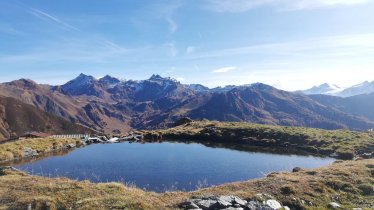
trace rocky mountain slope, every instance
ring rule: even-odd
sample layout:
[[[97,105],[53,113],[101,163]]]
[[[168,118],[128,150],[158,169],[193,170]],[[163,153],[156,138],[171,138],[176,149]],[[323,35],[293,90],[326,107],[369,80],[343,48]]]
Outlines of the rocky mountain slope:
[[[49,114],[32,106],[28,104],[23,103],[13,98],[0,97],[0,141],[13,138],[23,134],[29,131],[38,131],[56,134],[75,133],[93,133],[93,131],[83,126],[74,124],[69,121],[63,119],[51,114]]]
[[[374,93],[370,93],[372,94],[364,94],[351,97],[344,98],[338,97],[333,97],[329,96],[319,95],[309,96],[314,99],[313,100],[317,101],[322,104],[341,110],[346,113],[349,113],[353,115],[357,115],[364,116],[373,121],[374,119],[374,111],[373,107],[374,101]]]
[[[359,130],[374,128],[374,119],[362,112],[356,112],[336,106],[332,106],[328,103],[311,96],[283,91],[261,83],[241,86],[232,86],[210,89],[201,85],[185,85],[171,78],[164,78],[158,75],[154,75],[147,80],[135,81],[131,80],[122,81],[108,75],[100,79],[83,74],[61,86],[39,85],[32,81],[23,79],[7,83],[0,84],[0,96],[11,97],[42,110],[46,112],[74,123],[78,123],[94,129],[109,133],[121,133],[134,129],[147,129],[164,128],[172,125],[174,121],[182,117],[189,117],[193,119],[204,119],[227,121],[242,121],[276,125],[301,126],[331,129],[349,128]]]

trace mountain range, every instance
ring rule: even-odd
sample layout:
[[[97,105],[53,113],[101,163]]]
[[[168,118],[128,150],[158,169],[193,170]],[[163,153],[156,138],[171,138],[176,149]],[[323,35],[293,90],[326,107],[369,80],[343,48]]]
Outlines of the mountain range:
[[[329,95],[343,97],[348,97],[366,94],[374,93],[374,81],[372,82],[365,81],[365,82],[353,86],[348,88],[342,88],[334,84],[331,84],[325,83],[321,85],[317,86],[315,86],[310,89],[299,91],[296,92],[302,93],[308,95]]]
[[[239,121],[288,126],[300,126],[330,129],[344,129],[363,130],[374,128],[374,111],[370,108],[374,101],[374,94],[361,95],[352,97],[339,97],[328,95],[308,95],[298,92],[287,92],[262,83],[239,86],[230,86],[211,89],[199,84],[185,85],[176,80],[155,75],[146,80],[137,81],[131,80],[123,81],[108,75],[99,79],[81,73],[78,77],[61,86],[42,85],[26,79],[22,79],[0,84],[0,97],[13,100],[13,104],[22,104],[22,106],[32,107],[32,112],[40,112],[46,115],[36,123],[17,112],[10,113],[11,108],[3,105],[2,112],[6,114],[2,117],[3,121],[10,121],[16,117],[18,123],[7,125],[0,123],[0,127],[6,128],[7,132],[4,137],[10,137],[9,132],[13,135],[18,135],[26,130],[49,130],[45,128],[34,127],[44,118],[46,122],[52,116],[62,120],[70,125],[79,124],[80,128],[90,129],[102,132],[118,134],[134,129],[152,129],[169,127],[177,120],[184,117],[189,117],[196,120],[203,119],[225,121]],[[48,129],[53,132],[69,132],[69,129],[62,129],[55,125],[53,129]],[[22,129],[15,129],[20,123],[24,125]]]

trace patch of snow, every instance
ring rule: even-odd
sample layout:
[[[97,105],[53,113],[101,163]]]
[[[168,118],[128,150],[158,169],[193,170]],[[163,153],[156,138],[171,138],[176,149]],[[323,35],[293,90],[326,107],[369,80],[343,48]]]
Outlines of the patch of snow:
[[[374,81],[372,82],[365,81],[365,82],[351,87],[344,90],[336,94],[338,96],[344,97],[348,97],[357,95],[373,93],[374,91]]]
[[[307,95],[314,95],[318,94],[331,95],[335,95],[344,89],[338,86],[339,85],[325,83],[324,84],[317,86],[312,87],[311,89],[300,91],[301,92]]]

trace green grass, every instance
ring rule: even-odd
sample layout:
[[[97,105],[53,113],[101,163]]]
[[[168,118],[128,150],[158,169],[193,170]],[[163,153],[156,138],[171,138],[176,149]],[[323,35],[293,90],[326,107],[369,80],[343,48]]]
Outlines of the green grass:
[[[296,150],[300,150],[315,154],[329,155],[335,152],[343,159],[351,159],[355,156],[365,153],[372,153],[374,150],[374,133],[357,132],[346,130],[327,130],[299,127],[288,127],[265,125],[246,123],[199,121],[194,122],[168,129],[153,131],[144,131],[146,139],[150,140],[162,139],[184,140],[189,139],[200,141],[223,142],[228,142],[242,143],[248,145]]]

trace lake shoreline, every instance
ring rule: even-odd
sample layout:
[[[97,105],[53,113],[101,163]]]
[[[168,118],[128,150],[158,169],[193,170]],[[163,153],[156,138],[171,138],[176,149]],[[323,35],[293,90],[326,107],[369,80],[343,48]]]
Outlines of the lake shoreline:
[[[196,121],[166,129],[137,131],[144,137],[141,142],[173,141],[178,142],[186,142],[190,141],[208,145],[220,144],[224,147],[229,148],[233,146],[258,148],[263,151],[279,152],[286,154],[300,154],[311,155],[319,157],[332,157],[338,159],[348,160],[360,158],[372,158],[374,154],[374,134],[341,130],[331,131],[318,129],[297,127],[287,127],[263,125],[248,123],[238,123],[207,121]],[[68,150],[85,145],[83,141],[76,139],[55,139],[47,138],[45,139],[28,139],[3,143],[0,148],[0,163],[5,163],[20,159],[47,155],[51,154],[55,151]],[[31,155],[27,155],[25,149],[30,148]]]
[[[326,209],[331,202],[336,202],[344,208],[355,208],[370,209],[374,204],[374,198],[372,182],[374,181],[374,159],[353,161],[337,161],[330,165],[316,169],[301,169],[296,172],[283,172],[269,173],[267,177],[241,182],[234,182],[190,192],[172,192],[160,193],[148,192],[118,183],[92,183],[88,181],[75,181],[64,178],[51,178],[28,175],[21,171],[15,170],[10,167],[3,167],[0,171],[0,199],[3,200],[0,207],[25,208],[30,205],[36,209],[47,208],[51,209],[60,208],[66,209],[70,208],[77,209],[108,209],[112,208],[123,209],[174,209],[190,199],[207,196],[234,195],[249,201],[259,194],[271,195],[284,205],[292,208],[305,209]],[[346,176],[353,173],[357,175],[354,177]]]
[[[351,160],[357,158],[370,158],[374,157],[374,134],[370,133],[349,131],[347,130],[327,130],[298,127],[287,127],[255,124],[249,123],[223,122],[211,121],[193,121],[188,123],[171,128],[158,130],[147,131],[143,131],[144,141],[155,141],[174,140],[179,141],[180,139],[193,140],[199,139],[201,143],[205,142],[222,143],[233,143],[253,146],[265,148],[271,148],[290,152],[298,150],[309,154],[327,156],[345,160]]]
[[[95,183],[111,181],[125,183],[130,183],[139,188],[160,193],[167,191],[193,191],[198,188],[218,185],[231,182],[242,181],[264,177],[269,173],[277,171],[291,171],[294,167],[311,168],[316,168],[328,165],[337,159],[304,155],[291,155],[279,152],[266,151],[250,148],[229,147],[228,145],[206,145],[194,142],[164,142],[132,143],[127,142],[115,144],[95,144],[75,150],[69,154],[59,157],[53,156],[25,162],[12,163],[12,165],[30,174],[52,177],[65,177],[76,180],[89,180]]]
[[[297,149],[310,154],[325,154],[330,155],[333,151],[341,155],[336,158],[347,159],[355,158],[358,160],[339,160],[332,164],[324,167],[313,169],[301,169],[296,172],[279,172],[269,173],[266,177],[242,182],[237,182],[224,184],[191,192],[175,192],[159,193],[149,192],[136,188],[118,183],[92,183],[88,181],[76,181],[65,178],[51,178],[29,175],[21,171],[5,168],[0,169],[0,194],[0,208],[17,208],[24,209],[31,205],[35,209],[47,208],[52,209],[108,209],[112,208],[123,209],[176,209],[183,203],[197,196],[222,195],[233,195],[248,200],[257,194],[268,194],[273,196],[284,205],[292,208],[303,209],[327,209],[330,202],[336,202],[344,208],[355,208],[370,209],[374,204],[374,160],[371,153],[368,159],[357,158],[362,154],[372,152],[374,143],[372,134],[347,131],[328,131],[317,129],[294,128],[237,123],[199,122],[195,122],[168,129],[153,131],[142,131],[146,141],[187,140],[200,138],[205,140],[198,143],[216,146],[223,145],[223,147],[240,142],[245,144],[256,142],[263,144],[258,147],[263,149],[265,144],[279,152],[279,143],[273,138],[278,136],[288,144],[293,143],[288,148],[298,145]],[[11,142],[16,145],[0,148],[0,159],[14,159],[23,157],[24,147],[29,147],[40,154],[44,154],[48,151],[65,148],[69,151],[75,147],[66,147],[70,144],[81,144],[73,140],[61,140],[51,139],[46,142],[38,140]],[[264,132],[266,139],[259,135]],[[248,138],[256,134],[258,138]],[[226,143],[222,143],[222,139],[226,139]],[[317,144],[321,148],[314,148]],[[288,142],[290,138],[293,142]]]
[[[26,139],[15,141],[3,143],[0,148],[0,165],[5,165],[14,161],[24,161],[31,160],[36,158],[40,158],[47,157],[54,154],[61,152],[66,152],[84,146],[84,144],[81,140],[73,139],[65,139],[43,138],[39,138],[35,139]]]

